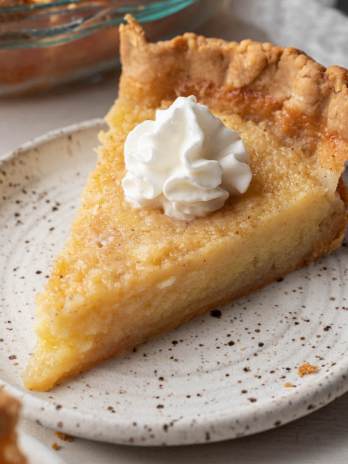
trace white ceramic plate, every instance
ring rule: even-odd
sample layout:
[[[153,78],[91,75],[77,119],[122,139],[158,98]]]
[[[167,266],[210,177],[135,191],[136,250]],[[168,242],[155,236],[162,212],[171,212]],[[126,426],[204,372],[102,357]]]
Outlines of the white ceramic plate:
[[[57,456],[57,452],[54,452],[50,450],[34,438],[24,433],[20,433],[19,436],[20,447],[24,454],[28,460],[28,464],[64,464],[62,460]]]
[[[53,256],[61,248],[79,200],[79,193],[96,159],[97,133],[103,123],[93,121],[52,133],[26,145],[11,155],[0,167],[0,299],[0,378],[24,403],[24,415],[43,424],[78,436],[111,442],[150,445],[199,443],[237,437],[261,431],[286,423],[321,407],[348,390],[348,303],[347,298],[348,248],[343,247],[334,254],[310,267],[295,273],[251,296],[196,320],[178,330],[144,345],[128,356],[107,362],[48,393],[31,393],[24,390],[20,377],[34,342],[33,328],[34,295],[43,285],[48,275]],[[297,369],[304,361],[320,367],[319,373],[300,378]]]

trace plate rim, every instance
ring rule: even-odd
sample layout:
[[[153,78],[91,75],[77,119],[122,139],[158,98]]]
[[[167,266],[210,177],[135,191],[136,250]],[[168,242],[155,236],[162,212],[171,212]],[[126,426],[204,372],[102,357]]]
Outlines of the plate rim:
[[[121,436],[125,429],[130,428],[131,424],[117,415],[113,415],[110,419],[103,419],[104,428],[102,433],[96,436],[93,426],[98,419],[95,414],[87,413],[65,407],[57,411],[53,402],[33,395],[31,391],[22,391],[17,387],[1,379],[0,384],[5,386],[8,391],[23,402],[23,416],[33,421],[38,421],[46,427],[57,428],[57,424],[65,421],[59,429],[69,434],[83,438],[118,444],[130,444],[145,446],[178,445],[196,444],[205,443],[210,441],[215,442],[250,435],[275,428],[302,417],[328,404],[348,391],[348,358],[342,358],[331,370],[330,375],[317,375],[299,389],[292,389],[284,396],[258,401],[257,406],[251,405],[230,409],[205,417],[201,424],[201,419],[195,422],[195,432],[190,432],[191,424],[193,417],[185,417],[163,433],[164,422],[146,419],[146,424],[152,427],[155,432],[155,438],[148,438],[145,443],[135,439],[131,444],[127,439]],[[96,118],[53,130],[34,138],[0,158],[0,166],[25,152],[39,147],[67,135],[73,134],[81,131],[106,127],[104,119]],[[231,431],[231,423],[236,420],[237,415],[241,432]],[[219,429],[218,437],[211,439],[207,436],[208,431],[215,428]],[[74,425],[77,422],[85,425],[77,429]],[[41,409],[44,405],[45,411],[44,416]],[[139,431],[142,425],[139,421]],[[249,426],[253,421],[253,427]]]
[[[104,118],[95,118],[68,125],[60,128],[56,128],[30,139],[27,141],[21,144],[16,148],[12,150],[6,152],[0,155],[0,166],[4,163],[10,161],[24,152],[35,149],[63,135],[68,135],[77,132],[81,130],[85,130],[99,127],[100,125],[101,131],[103,128],[107,128],[107,124]]]

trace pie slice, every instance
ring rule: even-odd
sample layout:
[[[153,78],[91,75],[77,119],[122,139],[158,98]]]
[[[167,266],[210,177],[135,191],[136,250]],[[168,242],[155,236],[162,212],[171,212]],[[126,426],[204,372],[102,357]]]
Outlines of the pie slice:
[[[38,344],[25,375],[26,387],[36,390],[48,390],[63,379],[76,374],[111,356],[117,355],[158,334],[172,329],[209,309],[251,292],[335,249],[341,244],[347,220],[346,207],[347,198],[341,178],[348,152],[348,72],[338,67],[326,69],[298,50],[254,42],[228,43],[218,39],[209,39],[189,33],[166,42],[148,43],[141,27],[129,16],[128,24],[121,27],[121,55],[123,68],[118,99],[107,116],[109,131],[100,135],[101,145],[97,167],[90,177],[82,197],[82,205],[73,226],[70,239],[55,263],[52,274],[44,291],[37,299]],[[170,219],[159,209],[134,209],[126,202],[120,182],[124,174],[123,144],[129,131],[140,122],[154,118],[156,108],[168,106],[178,96],[194,95],[228,126],[240,132],[249,153],[253,178],[250,188],[242,197],[228,199],[222,209],[205,217],[186,222]]]
[[[0,464],[26,464],[26,460],[20,451],[17,444],[17,438],[16,427],[19,415],[20,405],[18,401],[8,395],[2,390],[0,390]]]

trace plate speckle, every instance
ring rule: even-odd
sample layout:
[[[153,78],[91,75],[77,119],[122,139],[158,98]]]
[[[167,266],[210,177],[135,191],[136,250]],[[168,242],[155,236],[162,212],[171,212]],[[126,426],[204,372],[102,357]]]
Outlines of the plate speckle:
[[[42,424],[77,436],[118,443],[149,445],[200,443],[238,437],[279,426],[323,406],[348,389],[348,294],[347,290],[348,248],[343,247],[332,255],[303,270],[294,273],[258,292],[223,308],[218,308],[175,331],[142,346],[122,358],[109,361],[48,393],[29,393],[22,387],[21,374],[35,341],[33,333],[34,296],[48,278],[53,256],[60,250],[79,202],[79,195],[88,174],[96,162],[95,147],[102,122],[93,121],[50,134],[21,148],[0,165],[0,267],[0,379],[14,393],[24,400],[24,415]],[[317,372],[301,376],[299,368],[308,362]]]

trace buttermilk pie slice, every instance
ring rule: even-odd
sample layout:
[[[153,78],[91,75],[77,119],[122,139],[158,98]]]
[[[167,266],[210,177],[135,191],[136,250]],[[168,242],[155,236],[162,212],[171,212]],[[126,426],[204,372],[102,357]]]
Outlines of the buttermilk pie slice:
[[[122,353],[158,334],[170,330],[204,312],[253,291],[339,247],[342,242],[347,221],[346,208],[347,197],[341,176],[348,156],[348,72],[340,67],[324,68],[300,51],[248,40],[238,43],[203,37],[188,33],[168,41],[148,44],[142,28],[129,16],[126,24],[120,28],[122,72],[118,99],[107,116],[109,131],[100,135],[99,159],[83,193],[81,207],[72,228],[70,239],[55,263],[48,284],[37,300],[37,346],[25,374],[25,384],[31,390],[48,390],[63,379],[77,374],[112,356]],[[230,195],[222,207],[208,215],[186,221],[169,217],[161,207],[134,207],[125,197],[123,185],[125,173],[124,144],[129,132],[144,121],[157,119],[159,109],[168,108],[177,98],[192,96],[207,107],[227,127],[239,133],[248,153],[252,177],[250,186],[242,196]]]

